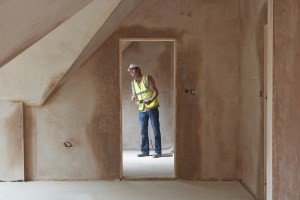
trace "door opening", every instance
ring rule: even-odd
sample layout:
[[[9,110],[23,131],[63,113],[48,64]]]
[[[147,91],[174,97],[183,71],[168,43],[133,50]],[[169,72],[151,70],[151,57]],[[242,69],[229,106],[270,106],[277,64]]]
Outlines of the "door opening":
[[[175,178],[176,140],[176,111],[175,106],[176,80],[175,72],[176,74],[175,40],[171,39],[120,39],[120,85],[121,125],[121,163],[120,178]],[[159,93],[158,97],[159,103],[159,116],[161,135],[162,156],[159,158],[153,158],[155,143],[154,135],[151,124],[149,119],[148,129],[150,156],[142,157],[136,155],[141,152],[141,133],[139,121],[139,114],[138,107],[131,99],[131,82],[133,78],[127,70],[131,63],[139,65],[143,75],[149,75],[153,77]]]

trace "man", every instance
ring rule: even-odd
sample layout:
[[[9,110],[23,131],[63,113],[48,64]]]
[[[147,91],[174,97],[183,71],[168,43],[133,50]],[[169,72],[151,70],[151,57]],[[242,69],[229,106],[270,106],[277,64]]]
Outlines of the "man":
[[[150,118],[152,128],[154,133],[155,139],[155,153],[152,158],[159,158],[161,155],[161,138],[159,118],[159,110],[158,112],[159,103],[157,97],[159,93],[156,87],[153,77],[146,75],[142,75],[141,70],[139,66],[135,64],[130,64],[128,70],[134,79],[131,83],[132,93],[131,100],[135,102],[138,106],[139,110],[139,119],[141,130],[142,141],[141,146],[141,153],[137,155],[140,157],[149,156],[149,150],[148,127],[148,122]]]

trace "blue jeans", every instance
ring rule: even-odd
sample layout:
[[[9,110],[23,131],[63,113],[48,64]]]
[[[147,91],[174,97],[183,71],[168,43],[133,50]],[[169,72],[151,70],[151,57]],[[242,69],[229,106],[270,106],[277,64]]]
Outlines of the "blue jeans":
[[[141,149],[142,153],[149,153],[149,147],[148,128],[148,123],[150,117],[150,119],[152,128],[154,133],[155,139],[155,153],[161,154],[161,136],[159,118],[159,112],[157,107],[146,112],[139,112],[139,120],[141,128],[141,134],[142,138]]]

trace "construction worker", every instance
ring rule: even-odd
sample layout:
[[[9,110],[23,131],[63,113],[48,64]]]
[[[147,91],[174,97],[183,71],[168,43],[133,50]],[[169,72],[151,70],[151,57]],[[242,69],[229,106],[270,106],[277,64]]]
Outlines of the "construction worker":
[[[157,97],[159,93],[156,87],[155,82],[152,76],[147,75],[143,75],[139,66],[135,64],[130,64],[128,70],[134,79],[131,83],[132,93],[131,100],[138,105],[139,113],[139,119],[141,130],[141,135],[142,139],[141,146],[141,152],[136,156],[141,157],[149,156],[149,150],[148,127],[149,117],[154,134],[155,140],[155,153],[152,158],[157,158],[161,157],[161,136],[159,118],[159,109],[158,111],[159,103]]]

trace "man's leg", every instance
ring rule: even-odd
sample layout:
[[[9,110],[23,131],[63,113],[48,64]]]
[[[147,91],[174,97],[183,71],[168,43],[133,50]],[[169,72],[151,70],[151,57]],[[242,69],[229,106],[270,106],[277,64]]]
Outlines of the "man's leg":
[[[155,139],[155,153],[160,155],[161,153],[161,135],[160,128],[159,117],[159,113],[158,108],[156,108],[149,111],[148,111],[151,122],[151,125],[154,133]]]
[[[142,156],[141,157],[149,154],[149,147],[148,130],[148,123],[149,117],[147,113],[145,112],[139,112],[139,119],[141,130],[141,135],[142,139],[141,146],[141,154],[138,154],[138,156]]]

